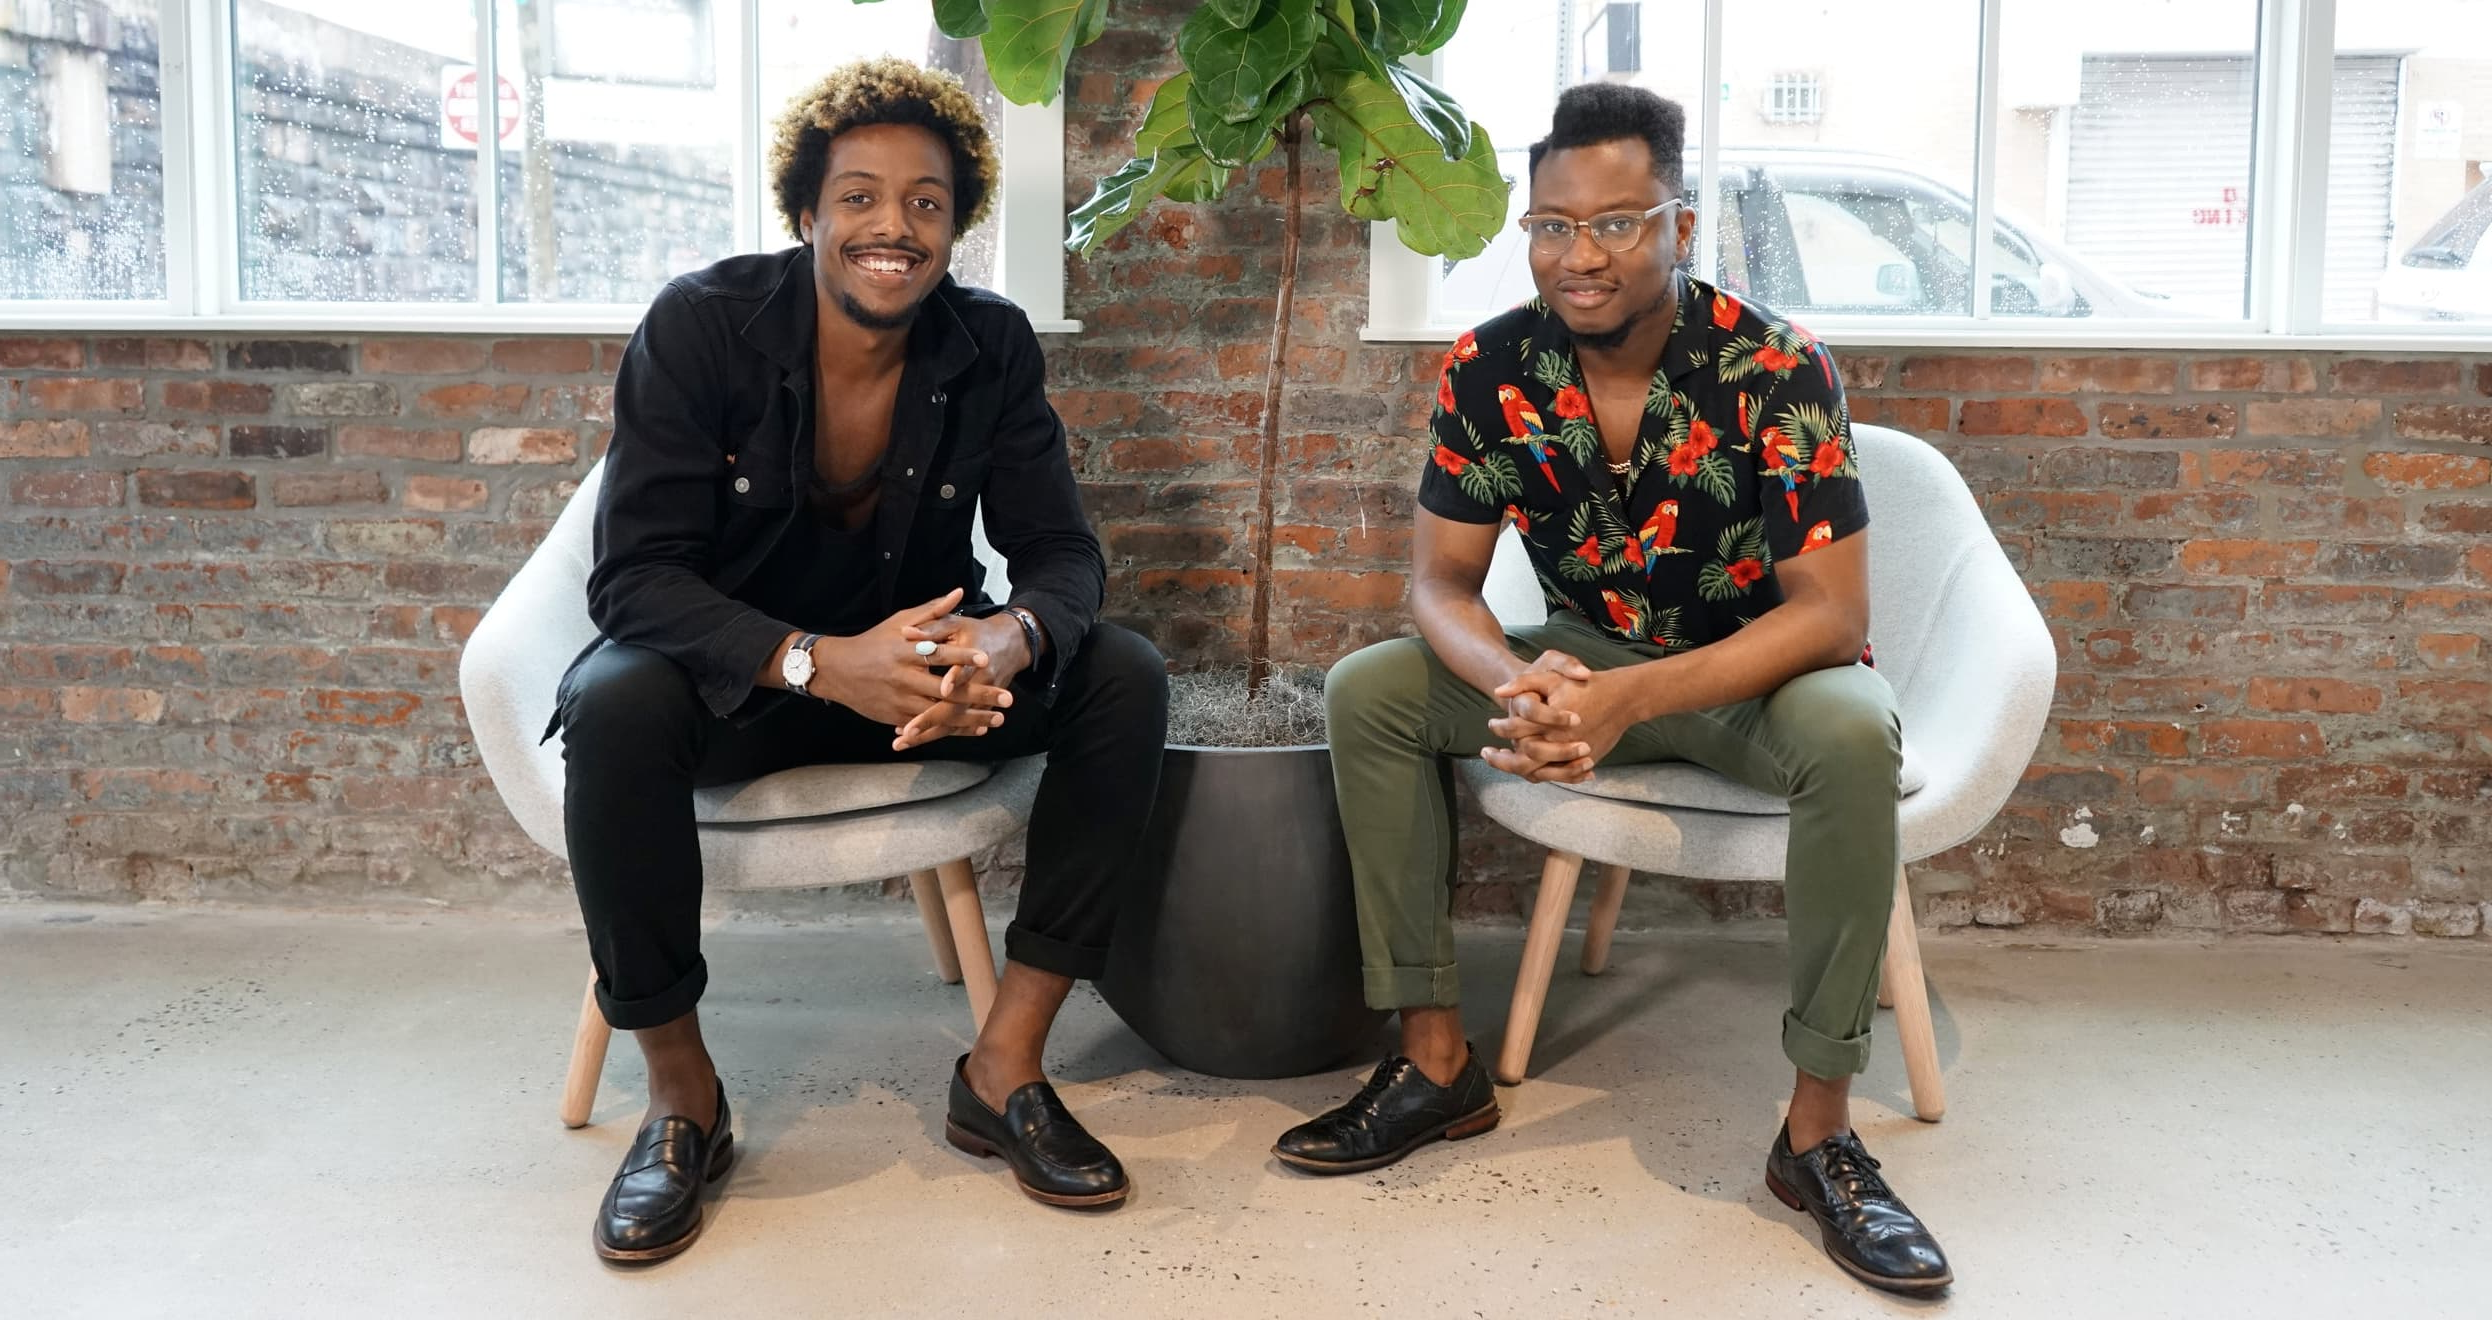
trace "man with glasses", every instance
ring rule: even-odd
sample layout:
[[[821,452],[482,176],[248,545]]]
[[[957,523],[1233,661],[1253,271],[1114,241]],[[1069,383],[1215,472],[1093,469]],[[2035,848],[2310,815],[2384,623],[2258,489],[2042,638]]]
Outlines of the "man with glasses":
[[[1354,873],[1368,1003],[1400,1013],[1401,1047],[1348,1102],[1281,1135],[1275,1156],[1309,1173],[1344,1174],[1390,1165],[1426,1143],[1486,1133],[1500,1119],[1491,1081],[1463,1032],[1449,911],[1455,835],[1444,756],[1477,754],[1499,770],[1536,782],[1583,783],[1603,767],[1687,760],[1790,800],[1786,889],[1792,993],[1780,1040],[1797,1073],[1786,1122],[1767,1155],[1768,1187],[1815,1218],[1830,1256],[1859,1279],[1897,1292],[1935,1293],[1953,1278],[1936,1241],[1885,1183],[1848,1122],[1848,1080],[1865,1066],[1898,854],[1900,735],[1894,693],[1868,661],[1867,515],[1841,390],[1828,352],[1801,329],[1679,271],[1697,226],[1680,190],[1685,115],[1678,105],[1624,84],[1588,84],[1560,97],[1551,134],[1530,150],[1529,256],[1539,298],[1461,336],[1443,364],[1416,520],[1410,602],[1420,636],[1374,645],[1338,663],[1327,681],[1331,747]],[[1520,533],[1553,612],[1545,625],[1506,634],[1481,596],[1494,546],[1506,522]]]

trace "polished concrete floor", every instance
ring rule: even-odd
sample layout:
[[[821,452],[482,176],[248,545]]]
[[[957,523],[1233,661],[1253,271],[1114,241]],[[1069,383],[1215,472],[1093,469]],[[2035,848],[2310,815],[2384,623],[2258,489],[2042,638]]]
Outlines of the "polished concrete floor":
[[[801,927],[739,920],[713,935],[709,1035],[728,1073],[744,1151],[701,1243],[673,1263],[625,1273],[588,1250],[589,1218],[639,1113],[633,1051],[618,1047],[591,1128],[566,1132],[555,1117],[584,956],[575,929],[547,921],[0,906],[1,1314],[12,1316],[1451,1316],[1847,1316],[1930,1310],[1965,1316],[2483,1316],[2492,1313],[2482,1221],[2492,1198],[2492,946],[2262,939],[2215,944],[1929,941],[1952,1113],[1935,1127],[1912,1120],[1890,1038],[1858,1089],[1857,1126],[1951,1251],[1961,1281],[1948,1301],[1912,1304],[1863,1292],[1819,1253],[1811,1229],[1762,1190],[1758,1167],[1789,1077],[1775,1047],[1783,953],[1771,927],[1621,936],[1610,975],[1586,981],[1562,962],[1530,1082],[1506,1092],[1500,1130],[1372,1175],[1317,1181],[1282,1172],[1265,1153],[1274,1134],[1353,1088],[1352,1069],[1289,1082],[1231,1083],[1173,1070],[1084,990],[1068,1010],[1050,1060],[1068,1100],[1127,1161],[1138,1191],[1109,1215],[1047,1210],[939,1140],[942,1085],[969,1023],[960,991],[935,983],[914,924],[874,917]],[[1493,1037],[1520,947],[1515,931],[1466,935],[1476,1034]]]

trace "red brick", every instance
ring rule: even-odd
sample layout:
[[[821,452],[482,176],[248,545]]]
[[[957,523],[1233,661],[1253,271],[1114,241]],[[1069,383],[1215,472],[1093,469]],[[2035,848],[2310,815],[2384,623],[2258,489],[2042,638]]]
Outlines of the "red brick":
[[[2376,687],[2329,678],[2306,678],[2288,679],[2254,676],[2249,682],[2248,703],[2250,709],[2275,712],[2366,713],[2380,710],[2383,693]]]
[[[2318,547],[2316,541],[2274,542],[2252,540],[2196,540],[2185,543],[2178,554],[2181,567],[2187,572],[2225,576],[2286,577],[2307,573],[2315,561]]]
[[[1909,358],[1902,364],[1901,385],[1906,390],[1957,393],[2007,392],[2031,389],[2036,377],[2036,364],[2032,358],[2005,357],[1942,356]]]
[[[617,340],[608,340],[599,342],[599,374],[612,375],[618,371],[627,345],[625,341]]]
[[[2343,623],[2375,623],[2390,620],[2409,594],[2394,588],[2359,586],[2319,586],[2270,583],[2261,588],[2261,614],[2267,620]]]
[[[2334,392],[2355,395],[2457,393],[2461,385],[2461,363],[2450,359],[2415,359],[2392,361],[2358,359],[2339,362],[2332,371]]]
[[[2441,670],[2464,669],[2472,667],[2484,653],[2484,638],[2475,635],[2447,633],[2423,633],[2415,637],[2416,652],[2427,667]]]
[[[494,384],[467,382],[433,388],[417,396],[416,404],[420,412],[435,417],[478,418],[496,416],[518,416],[527,405],[532,389],[526,384]]]
[[[1957,431],[1968,436],[2025,435],[2051,437],[2073,437],[2085,435],[2089,427],[2086,417],[2073,403],[2066,399],[2023,398],[1992,400],[1969,400],[1962,405]]]
[[[256,495],[253,479],[244,473],[227,471],[183,471],[147,469],[137,473],[137,490],[140,503],[146,506],[233,510],[255,507]]]
[[[577,460],[577,433],[565,430],[533,428],[479,428],[468,436],[468,454],[470,462],[489,465],[567,463]]]
[[[2230,719],[2205,722],[2199,729],[2204,756],[2278,760],[2302,760],[2327,754],[2326,742],[2318,726],[2306,721]]]
[[[168,411],[214,415],[266,414],[273,405],[274,389],[268,385],[234,380],[205,379],[167,381],[163,388],[163,405]]]
[[[2403,614],[2408,618],[2432,621],[2445,620],[2492,620],[2492,592],[2442,588],[2423,588],[2401,592]]]
[[[56,715],[58,708],[57,690],[46,688],[18,687],[0,687],[0,718],[13,719],[50,719]]]
[[[2277,800],[2310,804],[2331,804],[2342,799],[2368,799],[2401,800],[2407,796],[2411,775],[2390,767],[2374,765],[2336,764],[2284,768],[2276,778]]]
[[[430,614],[436,635],[441,640],[455,644],[465,644],[480,621],[483,611],[475,606],[434,606]]]
[[[2451,405],[2420,405],[2403,407],[2396,410],[2394,422],[2397,435],[2409,439],[2432,442],[2453,442],[2492,444],[2492,407],[2475,407]]]
[[[2244,804],[2264,802],[2268,793],[2270,772],[2266,768],[2211,764],[2181,766],[2150,766],[2139,769],[2136,779],[2138,801],[2151,805],[2190,804]]]
[[[2395,713],[2402,719],[2415,724],[2453,723],[2479,729],[2492,725],[2492,682],[2469,680],[2407,680],[2400,683]]]
[[[27,402],[35,410],[46,412],[102,412],[137,413],[144,409],[144,382],[133,378],[106,379],[75,377],[47,377],[28,380],[24,387]]]
[[[61,561],[22,561],[16,567],[12,579],[15,590],[22,595],[88,595],[111,594],[121,591],[127,576],[127,566],[117,562],[104,560],[65,560]]]
[[[337,428],[335,435],[338,451],[343,455],[403,459],[433,462],[457,462],[461,456],[463,441],[461,432],[451,429],[425,429],[382,426],[356,425]]]
[[[166,705],[163,692],[141,689],[75,686],[61,689],[59,695],[62,717],[75,724],[155,724],[161,720]]]
[[[2445,501],[2426,506],[2418,522],[2426,532],[2475,536],[2492,536],[2492,502]]]
[[[1140,399],[1128,391],[1075,389],[1049,392],[1049,400],[1066,426],[1074,430],[1130,428],[1139,422],[1142,406]]]
[[[2096,582],[2043,582],[2032,589],[2037,603],[2046,617],[2081,622],[2095,621],[2107,618],[2110,613],[2110,591],[2106,585]]]
[[[483,507],[489,496],[488,487],[480,480],[421,474],[407,476],[403,501],[409,509],[442,512],[463,512]]]
[[[1347,611],[1388,610],[1400,608],[1404,600],[1405,582],[1401,574],[1374,572],[1364,573],[1279,570],[1274,575],[1273,589],[1276,599],[1290,601],[1293,608],[1316,607]]]
[[[1837,357],[1836,363],[1842,386],[1848,395],[1880,389],[1885,385],[1891,359],[1884,356],[1848,352]],[[1431,352],[1420,356],[1420,374],[1413,377],[1415,382],[1433,384],[1438,370],[1439,355]]]
[[[2172,678],[2122,678],[2111,683],[2103,694],[2103,705],[2112,710],[2127,713],[2200,714],[2231,709],[2237,706],[2242,684],[2233,680],[2199,677],[2176,677]]]
[[[2392,535],[2402,531],[2405,523],[2403,502],[2393,498],[2360,499],[2326,494],[2294,493],[2283,496],[2277,506],[2279,524],[2297,532],[2337,531],[2358,534]]]
[[[2255,436],[2310,437],[2360,437],[2374,433],[2385,411],[2378,400],[2306,399],[2289,401],[2251,401],[2247,406],[2248,431]]]
[[[2045,359],[2041,365],[2039,389],[2049,392],[2077,392],[2142,394],[2172,394],[2177,382],[2178,366],[2172,359],[2140,355],[2120,355]]]
[[[2081,755],[2105,754],[2130,758],[2181,758],[2189,755],[2190,732],[2183,726],[2168,722],[2144,721],[2079,721],[2060,725],[2062,746],[2069,752]],[[2141,770],[2140,785],[2145,781]]]
[[[57,508],[87,508],[120,506],[125,500],[125,479],[122,473],[95,471],[29,472],[18,474],[11,482],[11,497],[14,503],[27,506]]]
[[[316,690],[304,694],[302,717],[312,724],[346,724],[367,727],[389,727],[405,724],[423,703],[422,698],[413,693],[380,691]]]
[[[2478,487],[2492,481],[2492,460],[2472,456],[2437,454],[2373,453],[2362,460],[2363,471],[2384,488],[2397,491]]]
[[[367,470],[315,473],[289,473],[275,476],[271,498],[278,507],[307,507],[386,503],[389,497],[387,485],[377,472]]]
[[[366,340],[362,346],[362,368],[367,373],[414,375],[438,375],[471,373],[482,369],[487,358],[483,348],[471,341],[445,337]]]
[[[1885,426],[1900,430],[1928,435],[1945,434],[1950,426],[1951,401],[1945,398],[1930,397],[1863,395],[1849,400],[1852,419],[1860,424]]]
[[[2239,422],[2235,407],[2226,403],[2204,403],[2184,405],[2149,405],[2116,403],[2102,405],[2098,411],[2101,434],[2110,439],[2227,438],[2235,436]]]
[[[2128,618],[2143,620],[2193,619],[2236,620],[2245,616],[2248,588],[2239,586],[2212,586],[2169,584],[2134,584],[2124,590],[2121,610]]]
[[[2203,485],[2337,486],[2343,480],[2345,459],[2341,452],[2321,450],[2219,450],[2183,455],[2180,485],[2188,487]]]
[[[0,338],[0,369],[77,370],[88,365],[84,343],[74,339]]]
[[[93,425],[93,445],[98,452],[118,457],[150,457],[163,454],[217,454],[222,449],[222,428],[214,425],[196,424],[175,425],[152,421],[103,421]]]
[[[2215,530],[2245,529],[2255,522],[2259,503],[2256,495],[2238,491],[2161,492],[2137,497],[2127,508],[2130,521],[2152,528],[2181,528]]]
[[[90,435],[87,423],[80,421],[41,420],[37,421],[0,422],[0,458],[72,458],[85,456],[89,453]]]
[[[530,338],[499,341],[492,347],[492,361],[497,370],[524,375],[577,374],[590,371],[595,362],[595,346],[585,339]]]

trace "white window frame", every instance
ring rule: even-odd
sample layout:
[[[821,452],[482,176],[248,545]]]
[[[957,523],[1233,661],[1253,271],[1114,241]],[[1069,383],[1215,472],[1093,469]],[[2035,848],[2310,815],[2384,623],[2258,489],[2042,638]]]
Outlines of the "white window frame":
[[[1987,299],[1976,297],[1970,317],[1811,317],[1809,328],[1840,347],[2133,348],[2173,351],[2272,351],[2297,348],[2332,351],[2453,353],[2492,350],[2492,327],[2476,324],[2331,324],[2323,317],[2330,117],[2338,0],[2262,0],[2259,13],[2251,196],[2290,198],[2290,206],[2252,208],[2248,257],[2248,314],[2245,318],[2195,321],[2085,318],[2054,325],[2026,317],[1992,319]],[[1388,223],[1371,226],[1369,317],[1360,337],[1370,343],[1447,342],[1469,327],[1440,313],[1432,258],[1408,250]],[[1974,171],[1973,289],[1988,289],[1995,229],[2001,0],[1982,0]],[[1705,0],[1702,88],[1721,86],[1724,0]],[[1699,178],[1712,178],[1721,152],[1719,114],[1701,115]],[[1714,212],[1700,210],[1696,274],[1712,280],[1717,252]],[[1434,77],[1440,61],[1433,55],[1413,61],[1421,73]]]
[[[411,333],[615,335],[633,331],[646,308],[641,304],[496,302],[499,243],[478,242],[479,299],[461,303],[332,302],[245,300],[240,295],[231,0],[160,0],[160,86],[163,157],[166,297],[146,300],[0,300],[0,331],[131,332]],[[988,223],[998,233],[996,288],[1024,308],[1039,332],[1070,333],[1082,327],[1065,317],[1063,97],[1046,106],[1022,106],[1006,101],[995,125],[1002,171]],[[763,115],[757,100],[759,0],[718,0],[716,36],[726,91],[740,109],[731,171],[735,252],[769,251],[781,246],[761,215]],[[478,213],[485,240],[497,231],[499,141],[485,133],[476,155]],[[472,0],[478,34],[476,68],[496,68],[494,0]]]

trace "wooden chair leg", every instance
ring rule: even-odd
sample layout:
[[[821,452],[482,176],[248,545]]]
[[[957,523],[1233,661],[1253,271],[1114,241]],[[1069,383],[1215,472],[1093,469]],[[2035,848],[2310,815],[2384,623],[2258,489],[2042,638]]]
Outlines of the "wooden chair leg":
[[[591,1117],[611,1036],[611,1029],[603,1016],[595,997],[596,973],[591,970],[575,1032],[574,1045],[560,1111],[564,1126],[575,1129],[585,1126]]]
[[[1547,858],[1529,927],[1504,1037],[1493,1074],[1498,1083],[1517,1085],[1526,1074],[1531,1048],[1543,1008],[1565,922],[1583,862],[1579,855],[1552,849]]]
[[[1879,1009],[1892,1009],[1895,1002],[1890,960],[1882,957],[1876,1003]]]
[[[1622,865],[1605,865],[1597,893],[1589,915],[1581,963],[1581,971],[1588,976],[1599,976],[1606,968],[1613,934],[1623,904],[1631,869]]]
[[[937,868],[937,875],[962,978],[968,993],[975,1028],[982,1029],[996,994],[996,971],[973,871],[966,858],[948,862]]]
[[[1945,1113],[1946,1099],[1918,942],[1914,913],[1903,870],[1898,868],[1882,980],[1891,987],[1898,1035],[1902,1045],[1915,1112],[1922,1121],[1938,1122]]]
[[[909,884],[924,927],[939,978],[944,984],[961,985],[963,975],[936,874],[931,871],[917,871],[909,875]]]

